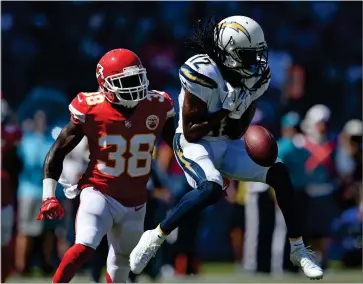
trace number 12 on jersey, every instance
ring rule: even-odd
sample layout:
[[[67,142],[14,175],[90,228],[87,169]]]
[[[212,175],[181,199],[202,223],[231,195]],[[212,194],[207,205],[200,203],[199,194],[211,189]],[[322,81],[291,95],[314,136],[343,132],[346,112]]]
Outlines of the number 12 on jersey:
[[[209,58],[204,55],[199,55],[200,56],[196,56],[194,59],[190,61],[194,66],[197,69],[199,69],[199,65],[207,65],[211,64],[211,62]]]
[[[107,166],[105,161],[98,160],[97,167],[100,172],[104,174],[116,177],[126,172],[131,177],[138,177],[146,175],[150,172],[151,167],[152,155],[151,153],[156,139],[155,135],[151,134],[140,134],[138,135],[134,135],[128,142],[122,135],[104,135],[99,138],[99,146],[103,148],[114,145],[116,147],[116,151],[108,153],[108,161],[114,162],[114,166]],[[140,149],[142,144],[147,145],[147,149],[143,150]],[[123,156],[128,152],[131,156],[127,159]],[[140,166],[138,161],[144,161],[144,165]]]

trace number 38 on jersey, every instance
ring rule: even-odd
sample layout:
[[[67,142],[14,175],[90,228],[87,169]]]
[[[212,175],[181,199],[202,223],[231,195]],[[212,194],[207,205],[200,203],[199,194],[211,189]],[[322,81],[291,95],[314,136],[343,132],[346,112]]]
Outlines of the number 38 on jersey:
[[[116,150],[108,152],[108,157],[107,161],[98,160],[97,167],[100,172],[104,174],[116,177],[125,174],[129,175],[131,177],[140,177],[149,174],[151,166],[152,152],[156,138],[154,134],[137,134],[127,141],[122,135],[104,135],[99,138],[99,146],[104,149],[109,149],[107,148],[112,147]]]

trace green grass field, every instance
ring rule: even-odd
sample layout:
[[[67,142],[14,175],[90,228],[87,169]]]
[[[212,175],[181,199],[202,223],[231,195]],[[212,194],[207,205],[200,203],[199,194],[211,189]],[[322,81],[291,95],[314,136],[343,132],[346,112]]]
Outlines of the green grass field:
[[[282,276],[262,275],[253,275],[241,272],[235,272],[233,264],[204,264],[203,267],[202,272],[199,276],[187,277],[170,277],[158,280],[161,283],[208,283],[206,282],[215,283],[308,283],[312,282],[303,275],[296,275],[286,274]],[[328,270],[325,274],[324,279],[319,281],[322,283],[363,283],[363,278],[362,271],[358,270],[343,270],[337,269],[335,270]],[[14,276],[7,281],[10,283],[51,283],[51,278],[44,278],[37,276],[27,278],[23,278]],[[81,275],[76,277],[71,283],[91,283],[91,279],[89,275]],[[138,282],[145,283],[151,282],[146,276],[141,276]]]

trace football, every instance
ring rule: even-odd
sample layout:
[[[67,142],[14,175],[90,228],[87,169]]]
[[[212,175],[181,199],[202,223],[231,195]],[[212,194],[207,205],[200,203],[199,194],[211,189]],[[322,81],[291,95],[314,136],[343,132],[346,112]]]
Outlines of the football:
[[[272,166],[275,162],[277,158],[278,154],[278,148],[276,140],[273,136],[268,130],[261,126],[254,125],[248,128],[244,136],[244,140],[247,152],[249,156],[253,161],[259,165],[264,167],[268,167]]]

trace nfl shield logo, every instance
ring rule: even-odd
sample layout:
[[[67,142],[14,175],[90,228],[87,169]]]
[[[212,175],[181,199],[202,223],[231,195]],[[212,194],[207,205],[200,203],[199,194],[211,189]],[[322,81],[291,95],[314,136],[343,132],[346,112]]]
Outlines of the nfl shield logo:
[[[131,121],[126,120],[125,122],[125,126],[126,128],[130,128],[132,126]]]

